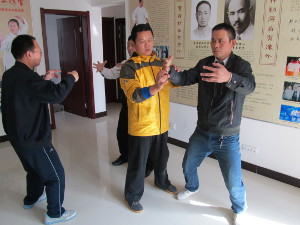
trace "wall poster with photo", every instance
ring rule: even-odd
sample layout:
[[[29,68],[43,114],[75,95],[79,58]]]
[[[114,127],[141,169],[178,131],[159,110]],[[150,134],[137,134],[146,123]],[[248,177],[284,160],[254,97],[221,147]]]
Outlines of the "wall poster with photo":
[[[288,105],[292,107],[300,107],[300,102],[294,100],[300,79],[300,28],[300,2],[295,0],[173,0],[143,0],[143,6],[147,12],[147,21],[153,29],[155,37],[155,46],[168,46],[168,56],[174,56],[173,63],[183,70],[194,67],[200,59],[212,55],[210,44],[210,34],[212,27],[219,23],[229,23],[235,28],[237,42],[232,51],[251,63],[256,82],[256,88],[254,92],[246,97],[243,112],[244,117],[300,128],[300,123],[293,121],[280,120],[282,113],[282,105]],[[197,106],[197,84],[189,87],[176,88],[171,90],[170,101],[191,106]],[[138,5],[139,0],[129,0],[130,16]],[[289,88],[288,83],[293,84],[290,90],[284,90]],[[130,29],[135,24],[130,21]]]
[[[30,1],[23,0],[13,1],[3,0],[5,1],[0,1],[0,10],[1,14],[0,29],[0,96],[1,94],[1,86],[3,73],[15,64],[15,60],[11,53],[11,44],[13,40],[17,35],[24,34],[32,34],[32,21],[31,16]],[[0,111],[0,138],[5,135],[2,124],[2,116]]]

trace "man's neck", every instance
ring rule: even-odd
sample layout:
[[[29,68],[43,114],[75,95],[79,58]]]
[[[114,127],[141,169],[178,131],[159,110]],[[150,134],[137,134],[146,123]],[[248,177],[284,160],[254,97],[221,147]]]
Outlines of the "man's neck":
[[[208,26],[199,26],[198,24],[198,30],[200,31],[204,31],[208,30]]]
[[[28,60],[21,58],[23,59],[16,60],[19,62],[23,63],[24,64],[32,70],[34,69],[34,66],[31,65],[28,61]]]

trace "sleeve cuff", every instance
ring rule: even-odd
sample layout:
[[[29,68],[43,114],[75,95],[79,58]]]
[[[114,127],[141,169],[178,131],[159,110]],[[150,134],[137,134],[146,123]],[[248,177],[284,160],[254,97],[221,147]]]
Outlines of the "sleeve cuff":
[[[142,94],[145,99],[148,99],[153,96],[150,94],[150,87],[145,87],[143,88],[142,89]]]

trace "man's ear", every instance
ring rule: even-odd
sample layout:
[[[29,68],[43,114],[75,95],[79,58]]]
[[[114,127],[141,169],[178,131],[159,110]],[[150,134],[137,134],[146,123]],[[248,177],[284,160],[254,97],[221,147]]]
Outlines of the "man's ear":
[[[236,39],[232,39],[234,40],[231,40],[232,44],[232,46],[233,48],[236,44]]]
[[[28,50],[24,55],[27,59],[30,59],[32,56],[33,52],[32,52]]]

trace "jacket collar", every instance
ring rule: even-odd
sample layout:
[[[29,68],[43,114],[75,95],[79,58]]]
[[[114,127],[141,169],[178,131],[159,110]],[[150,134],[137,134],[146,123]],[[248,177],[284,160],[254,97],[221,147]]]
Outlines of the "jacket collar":
[[[136,57],[136,58],[140,59],[140,62],[144,61],[148,62],[152,62],[156,59],[156,55],[155,52],[151,52],[153,53],[149,56],[142,55],[136,52],[134,52],[132,56],[132,57]],[[135,60],[136,62],[136,59]]]
[[[231,53],[228,60],[226,67],[228,69],[232,67],[235,61],[236,56],[232,53],[234,52],[231,52]]]
[[[19,61],[16,61],[15,63],[15,67],[16,67],[28,70],[33,71],[32,69],[31,69],[25,64]]]
[[[235,57],[236,57],[233,53],[232,51],[231,54],[230,54],[227,62],[225,67],[228,69],[232,67],[234,63],[235,59]],[[215,62],[215,56],[211,56],[208,62],[208,65],[213,65],[211,64]]]

